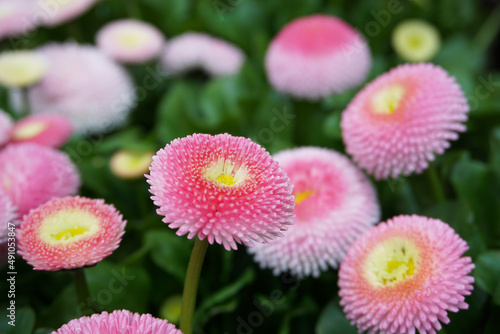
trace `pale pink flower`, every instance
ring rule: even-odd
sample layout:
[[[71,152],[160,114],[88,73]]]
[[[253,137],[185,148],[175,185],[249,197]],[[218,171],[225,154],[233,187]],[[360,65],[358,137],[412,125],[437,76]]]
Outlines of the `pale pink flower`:
[[[419,216],[407,216],[401,215],[375,226],[354,242],[340,266],[338,283],[339,287],[340,302],[348,319],[362,332],[375,333],[435,333],[441,329],[441,322],[447,324],[450,320],[447,315],[448,311],[455,312],[468,307],[464,297],[470,294],[473,288],[474,277],[468,275],[474,267],[470,257],[462,257],[463,253],[468,249],[466,242],[448,225],[440,220]]]
[[[73,269],[95,264],[111,254],[119,245],[124,232],[126,222],[113,205],[106,204],[100,199],[91,199],[77,196],[73,197],[56,198],[30,211],[28,215],[24,216],[18,231],[19,253],[36,270],[43,270],[54,271],[62,269]]]
[[[266,244],[258,244],[248,250],[255,255],[255,259],[263,268],[272,268],[275,275],[289,271],[293,275],[300,277],[312,275],[316,277],[330,266],[336,269],[352,242],[379,220],[380,212],[375,189],[361,171],[345,156],[332,150],[312,147],[303,147],[277,153],[274,158],[289,177],[294,188],[295,202],[295,224],[285,233],[285,237],[273,240]]]
[[[9,141],[11,129],[13,125],[13,122],[10,116],[6,113],[0,109],[0,147]]]
[[[0,152],[0,191],[5,192],[17,209],[20,216],[25,214],[42,204],[55,197],[61,197],[76,194],[80,184],[80,178],[76,167],[65,153],[56,150],[52,148],[30,143],[23,144],[12,144],[8,146]]]
[[[73,132],[73,125],[66,117],[59,115],[43,114],[39,114],[26,117],[15,123],[11,131],[11,143],[26,143],[28,142],[57,148],[63,145],[71,136]]]
[[[71,120],[77,133],[93,134],[113,129],[123,124],[135,101],[135,93],[133,84],[127,72],[118,64],[96,48],[88,45],[79,45],[72,43],[65,44],[51,44],[38,50],[49,61],[49,69],[43,80],[29,91],[30,105],[33,113],[46,113],[62,115]]]
[[[182,332],[166,320],[155,318],[149,314],[145,314],[133,313],[127,310],[116,310],[111,313],[103,312],[100,314],[94,314],[89,317],[85,316],[77,319],[72,320],[56,331],[51,334],[147,334],[182,334]]]
[[[12,203],[7,195],[0,191],[0,244],[6,243],[9,231],[8,229],[9,223],[17,225],[17,221],[14,221],[17,217],[16,209]]]
[[[295,19],[285,26],[272,41],[267,51],[265,63],[269,81],[277,90],[295,97],[311,100],[317,100],[332,94],[343,92],[361,84],[367,76],[371,65],[371,58],[369,46],[362,36],[352,27],[337,17],[320,14]]]
[[[215,242],[221,244],[228,250],[237,248],[236,243],[242,243],[253,247],[254,241],[263,242],[282,236],[281,231],[287,230],[287,225],[292,224],[294,206],[291,185],[288,177],[265,149],[246,138],[222,134],[217,135],[195,134],[183,138],[174,140],[155,155],[147,178],[154,203],[159,207],[157,214],[165,216],[163,220],[171,229],[177,229],[178,236],[187,234],[190,239],[196,236],[203,241],[206,237],[211,244]]]
[[[35,28],[39,22],[34,21],[35,5],[33,0],[0,0],[0,41],[6,37],[16,37],[28,33]]]
[[[420,173],[428,167],[430,161],[434,160],[435,154],[442,154],[450,145],[450,141],[458,138],[457,132],[465,131],[466,127],[462,123],[466,121],[469,108],[467,101],[461,88],[452,77],[440,67],[430,64],[421,63],[401,65],[380,76],[358,93],[342,114],[341,127],[346,150],[357,164],[378,179],[395,178],[401,174],[408,175],[413,172]]]
[[[97,34],[96,39],[96,44],[101,50],[112,58],[120,62],[129,63],[140,63],[148,61],[157,57],[160,53],[165,43],[165,39],[162,33],[154,26],[148,23],[136,20],[128,19],[113,21],[104,26]]]
[[[223,40],[205,34],[190,32],[176,37],[168,41],[162,56],[162,65],[166,71],[175,74],[186,72],[195,69],[201,69],[213,76],[219,76],[230,75],[238,73],[244,61],[245,57],[241,50],[237,47]]]

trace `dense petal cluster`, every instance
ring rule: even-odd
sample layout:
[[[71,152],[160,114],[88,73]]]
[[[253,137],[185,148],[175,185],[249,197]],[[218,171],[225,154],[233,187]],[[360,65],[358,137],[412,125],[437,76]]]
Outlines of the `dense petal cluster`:
[[[392,45],[396,52],[403,58],[412,62],[421,62],[428,61],[433,58],[438,51],[441,43],[439,32],[433,25],[422,20],[414,19],[410,20],[406,20],[398,24],[392,32]]]
[[[19,254],[37,270],[46,270],[53,271],[61,269],[69,269],[78,268],[95,264],[111,254],[118,247],[124,232],[126,222],[113,205],[105,204],[103,200],[97,200],[80,197],[65,197],[63,198],[56,198],[30,211],[28,215],[24,216],[18,231]]]
[[[41,80],[47,71],[47,61],[40,55],[34,52],[28,51],[8,51],[0,53],[0,85],[12,88],[30,86]]]
[[[61,0],[48,3],[41,1],[37,1],[37,11],[43,12],[42,21],[43,24],[50,27],[61,25],[61,24],[72,20],[80,16],[86,12],[96,4],[100,0],[66,0],[62,1]]]
[[[289,177],[294,188],[295,202],[295,224],[285,233],[285,237],[273,240],[266,244],[258,244],[248,250],[255,255],[255,259],[263,267],[272,268],[275,275],[289,271],[297,277],[312,275],[316,277],[330,266],[336,268],[352,242],[379,220],[380,211],[375,190],[364,174],[343,155],[332,150],[312,147],[304,147],[280,152],[273,157]]]
[[[67,118],[61,115],[42,114],[25,117],[14,125],[11,131],[11,143],[26,143],[28,142],[56,148],[62,146],[69,139],[73,132],[73,125]]]
[[[356,163],[378,179],[395,178],[400,174],[408,175],[414,172],[419,173],[424,170],[433,159],[435,154],[442,154],[450,145],[450,141],[458,138],[457,132],[465,131],[465,127],[462,123],[466,121],[469,108],[466,98],[460,86],[441,67],[422,63],[401,65],[382,75],[369,84],[355,96],[342,115],[341,125],[343,138],[347,151]]]
[[[12,203],[7,195],[0,191],[0,244],[4,243],[7,240],[9,223],[14,223],[14,221],[17,217],[16,210]]]
[[[0,109],[0,147],[9,141],[11,129],[13,125],[13,122],[10,116],[6,113]]]
[[[104,312],[87,317],[87,316],[72,320],[51,334],[141,334],[145,333],[150,334],[182,334],[182,332],[166,320],[155,318],[149,314],[145,314],[133,313],[127,310],[116,310],[111,313]]]
[[[77,132],[82,133],[96,133],[110,130],[122,124],[134,104],[135,98],[134,88],[131,79],[125,70],[118,64],[94,47],[70,43],[66,44],[52,44],[39,50],[49,61],[49,70],[44,79],[29,91],[30,105],[33,113],[49,113],[63,115],[71,120]]]
[[[164,45],[165,40],[161,32],[154,26],[148,23],[136,20],[127,19],[110,22],[102,28],[98,33],[96,39],[97,46],[105,53],[114,59],[120,62],[131,63],[141,63],[157,57],[160,53]]]
[[[159,208],[156,213],[165,216],[163,220],[171,229],[177,229],[178,236],[188,234],[188,238],[198,237],[202,240],[207,238],[210,243],[216,242],[223,245],[227,250],[237,248],[236,243],[242,243],[253,247],[254,241],[263,242],[282,236],[281,231],[287,230],[287,225],[293,224],[293,196],[289,178],[264,148],[246,138],[222,134],[213,136],[204,134],[195,134],[183,138],[174,140],[154,156],[148,177],[153,201]]]
[[[299,18],[287,24],[271,42],[266,55],[266,68],[269,82],[278,90],[296,97],[312,100],[320,99],[334,93],[341,93],[362,83],[368,74],[371,63],[370,51],[367,43],[359,33],[346,23],[337,17],[325,15],[314,15],[306,17]]]
[[[439,220],[414,215],[412,216],[398,216],[371,229],[354,242],[340,266],[339,281],[341,303],[348,319],[357,326],[360,332],[365,331],[369,333],[413,333],[417,330],[421,333],[434,333],[441,329],[440,321],[446,324],[450,321],[447,315],[448,311],[454,312],[468,308],[464,296],[469,295],[473,288],[474,277],[468,275],[474,267],[470,257],[461,256],[469,247],[450,226]]]
[[[60,152],[52,148],[30,143],[16,144],[9,145],[0,152],[0,191],[5,192],[17,209],[20,216],[25,214],[42,204],[55,197],[61,197],[76,194],[80,183],[80,178],[76,167],[65,153]]]
[[[235,46],[223,40],[201,33],[186,33],[169,40],[162,55],[162,65],[166,71],[174,74],[186,72],[195,69],[201,69],[213,76],[218,76],[231,75],[237,73],[244,61],[245,57],[241,50]]]

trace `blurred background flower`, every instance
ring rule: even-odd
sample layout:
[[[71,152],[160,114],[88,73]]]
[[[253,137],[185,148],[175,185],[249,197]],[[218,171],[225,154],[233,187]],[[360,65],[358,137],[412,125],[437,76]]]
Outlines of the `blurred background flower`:
[[[404,59],[411,62],[425,62],[431,60],[437,53],[441,45],[439,32],[434,26],[423,20],[413,19],[415,20],[407,20],[400,23],[395,27],[392,33],[392,45],[396,52]]]

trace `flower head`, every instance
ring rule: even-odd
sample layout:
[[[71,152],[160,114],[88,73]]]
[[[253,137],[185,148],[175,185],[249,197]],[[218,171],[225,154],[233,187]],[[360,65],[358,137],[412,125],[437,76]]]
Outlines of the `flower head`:
[[[395,28],[392,33],[392,45],[396,52],[404,59],[411,62],[421,62],[428,61],[433,58],[438,51],[441,43],[438,30],[432,25],[423,20],[413,19],[400,22]]]
[[[266,56],[266,68],[269,82],[278,90],[296,97],[311,100],[316,100],[334,93],[341,93],[362,83],[368,74],[371,63],[370,51],[367,43],[361,35],[345,22],[333,16],[323,15],[314,15],[294,20],[285,26],[274,39],[269,46]]]
[[[213,136],[204,134],[196,134],[174,140],[154,156],[148,177],[153,201],[159,207],[157,213],[166,217],[162,220],[171,228],[178,229],[177,234],[182,235],[188,234],[188,238],[198,237],[202,240],[207,238],[210,243],[216,242],[223,245],[227,250],[237,248],[236,243],[242,243],[253,247],[253,241],[263,242],[281,236],[281,231],[287,230],[287,225],[292,224],[293,198],[289,178],[267,152],[249,139],[223,134]]]
[[[113,174],[120,178],[125,179],[133,179],[141,177],[148,172],[150,166],[152,161],[152,158],[155,153],[150,151],[136,151],[122,150],[115,153],[112,157],[110,161],[110,168]]]
[[[198,68],[206,71],[209,75],[216,76],[232,75],[239,71],[245,57],[241,50],[235,46],[223,40],[201,33],[186,33],[170,40],[167,44],[162,56],[162,63],[165,70],[172,73],[181,73]]]
[[[377,78],[356,95],[342,115],[341,128],[346,149],[356,163],[378,179],[383,179],[390,176],[394,178],[401,174],[408,175],[413,172],[419,173],[428,167],[428,162],[434,159],[434,154],[442,154],[450,145],[449,141],[459,138],[457,132],[465,131],[465,126],[461,123],[467,120],[468,105],[463,92],[458,84],[440,67],[429,64],[408,64],[399,66]]]
[[[38,22],[33,22],[33,15],[35,11],[34,1],[30,0],[2,0],[0,3],[0,40],[6,37],[17,36],[27,33],[35,28]]]
[[[10,140],[10,132],[13,125],[13,122],[10,116],[6,113],[0,109],[0,147]]]
[[[20,216],[25,214],[42,204],[55,197],[60,197],[77,194],[76,193],[80,184],[80,178],[76,168],[67,155],[52,148],[30,143],[8,145],[4,150],[0,151],[0,190],[6,193],[17,208]]]
[[[473,288],[474,278],[468,275],[474,267],[470,257],[461,257],[468,248],[466,242],[460,238],[450,226],[439,220],[414,215],[404,216],[396,217],[373,228],[354,242],[340,266],[339,281],[341,303],[348,318],[362,331],[389,333],[413,333],[417,330],[422,333],[434,333],[442,328],[440,322],[448,323],[447,311],[455,312],[469,307],[464,300]]]
[[[62,146],[69,138],[72,134],[73,130],[73,124],[65,117],[60,115],[42,114],[37,115],[31,115],[21,120],[14,125],[11,131],[11,143],[24,143],[28,142],[56,148]]]
[[[57,1],[50,7],[50,11],[43,7],[48,5],[43,2],[39,1],[37,3],[40,8],[37,9],[41,11],[43,10],[46,14],[43,19],[43,24],[49,27],[53,27],[72,20],[80,16],[89,10],[98,0],[66,0],[62,1]]]
[[[16,210],[12,203],[7,195],[0,191],[0,244],[5,243],[3,242],[7,241],[9,223],[14,223],[14,221],[17,217]]]
[[[56,331],[51,334],[95,334],[99,333],[106,334],[138,334],[142,333],[155,334],[182,334],[182,332],[166,320],[155,318],[149,314],[145,314],[133,313],[127,310],[116,310],[111,313],[103,312],[99,314],[94,314],[89,317],[85,316],[78,319],[71,320],[69,323],[64,325]]]
[[[310,275],[318,277],[320,272],[330,267],[336,268],[352,242],[379,220],[380,212],[375,191],[368,179],[344,156],[332,150],[310,147],[304,147],[280,152],[274,156],[288,176],[294,186],[295,204],[295,224],[290,227],[283,238],[273,240],[266,244],[259,244],[248,251],[255,254],[255,259],[263,267],[272,268],[275,275],[288,271],[299,277]]]
[[[105,53],[117,61],[128,63],[139,63],[147,61],[157,57],[164,46],[165,40],[161,32],[154,26],[148,23],[136,20],[126,19],[125,20],[113,21],[102,28],[98,33],[96,39],[97,46]]]
[[[34,52],[28,51],[8,51],[0,54],[0,84],[10,88],[31,86],[43,78],[47,71],[47,61],[40,55]]]
[[[134,104],[135,96],[132,81],[125,70],[97,49],[91,46],[85,46],[70,43],[66,44],[52,44],[41,49],[40,53],[49,60],[49,70],[44,79],[29,91],[30,104],[33,113],[49,113],[63,115],[71,119],[77,133],[96,133],[109,130],[122,124]]]
[[[124,232],[126,222],[113,205],[105,204],[103,200],[96,200],[77,196],[73,197],[56,198],[30,211],[28,215],[24,216],[19,229],[19,254],[37,270],[46,270],[53,271],[61,269],[73,269],[95,264],[111,254],[118,247]]]

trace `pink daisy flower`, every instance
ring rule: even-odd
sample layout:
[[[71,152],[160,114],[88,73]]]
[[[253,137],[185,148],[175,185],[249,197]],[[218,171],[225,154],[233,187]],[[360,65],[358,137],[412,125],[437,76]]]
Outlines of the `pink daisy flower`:
[[[347,151],[356,163],[378,179],[395,178],[400,174],[408,175],[414,172],[419,173],[428,167],[429,161],[433,160],[435,154],[442,154],[450,145],[449,141],[458,139],[458,132],[465,131],[465,126],[461,123],[466,121],[469,108],[463,92],[455,80],[440,67],[430,64],[408,64],[399,66],[382,75],[366,86],[351,102],[343,113],[341,123],[343,138]]]
[[[14,125],[11,131],[11,143],[24,143],[29,142],[46,146],[57,148],[61,146],[71,137],[73,130],[73,125],[66,117],[58,115],[42,114],[37,115],[31,115],[21,120]]]
[[[368,44],[360,34],[348,24],[336,17],[319,14],[296,19],[285,26],[273,40],[268,49],[265,62],[269,82],[279,91],[300,98],[311,100],[316,100],[335,93],[341,93],[362,83],[368,74],[371,63],[371,57]]]
[[[230,75],[238,73],[244,61],[245,57],[241,50],[235,46],[223,40],[204,34],[203,33],[186,33],[170,40],[167,44],[162,56],[162,65],[166,71],[176,74],[199,68],[205,71],[210,75],[215,76],[219,76]]]
[[[80,178],[76,168],[67,155],[52,148],[30,143],[8,145],[4,150],[0,151],[0,191],[4,191],[9,197],[18,210],[20,217],[31,210],[53,198],[76,194],[80,183]]]
[[[40,53],[45,56],[49,63],[49,70],[43,80],[29,91],[30,105],[33,113],[48,113],[62,115],[71,120],[76,132],[88,134],[111,130],[122,124],[135,102],[135,94],[133,84],[127,72],[118,64],[109,58],[95,47],[69,43],[67,44],[51,44],[40,49]]]
[[[0,109],[0,147],[9,141],[10,137],[10,132],[13,125],[13,122],[10,116],[6,113]]]
[[[161,32],[154,26],[148,23],[136,20],[129,19],[125,19],[112,22],[103,27],[98,33],[96,39],[97,46],[105,53],[117,61],[128,63],[141,63],[157,57],[160,53],[165,43],[165,39]]]
[[[105,204],[103,200],[95,200],[77,196],[73,197],[56,198],[30,211],[28,215],[24,216],[19,229],[19,254],[37,270],[55,271],[61,269],[73,269],[95,264],[111,254],[118,247],[124,232],[126,222],[113,205]]]
[[[401,215],[396,217],[373,228],[354,242],[340,266],[339,281],[341,303],[348,319],[357,326],[360,332],[365,331],[369,333],[413,333],[417,330],[422,333],[434,333],[441,328],[440,321],[446,324],[450,321],[447,315],[448,311],[455,312],[468,307],[464,296],[469,295],[473,288],[474,277],[468,275],[474,267],[470,257],[461,257],[469,247],[450,226],[439,220],[414,215],[410,216]]]
[[[32,22],[33,16],[35,12],[34,1],[30,0],[2,0],[0,3],[0,41],[6,37],[17,36],[25,34],[36,28],[37,22]]]
[[[9,198],[9,197],[0,191],[0,244],[6,243],[8,235],[8,223],[15,223],[14,221],[17,217],[16,210]]]
[[[311,275],[316,277],[329,267],[336,268],[352,242],[379,220],[380,211],[375,190],[367,178],[343,155],[332,150],[312,147],[305,147],[280,152],[273,157],[289,177],[294,186],[295,204],[295,223],[286,233],[285,237],[273,240],[266,244],[258,244],[248,250],[255,255],[255,259],[263,268],[272,268],[275,275],[289,271],[294,275],[300,277]]]
[[[80,16],[86,12],[100,0],[66,0],[62,1],[60,0],[51,3],[48,7],[45,2],[38,1],[37,4],[39,6],[38,10],[45,13],[43,20],[44,25],[51,27],[57,26],[61,24],[72,20]]]
[[[177,229],[178,236],[188,234],[189,239],[197,236],[202,240],[207,238],[211,245],[214,241],[221,244],[228,250],[237,248],[236,243],[242,243],[253,247],[253,241],[263,242],[282,236],[281,231],[287,230],[287,225],[293,224],[293,204],[292,188],[288,177],[279,166],[263,148],[249,139],[223,134],[213,136],[204,134],[195,134],[184,138],[174,140],[154,156],[149,175],[146,176],[151,186],[152,199],[159,208],[157,213],[166,217],[162,220],[173,229]]]
[[[133,313],[127,310],[116,310],[111,313],[103,312],[100,314],[94,314],[89,317],[85,316],[78,319],[71,320],[69,323],[64,325],[56,331],[51,334],[138,334],[142,333],[155,334],[182,334],[182,332],[166,320],[155,318],[149,314],[145,314]]]

